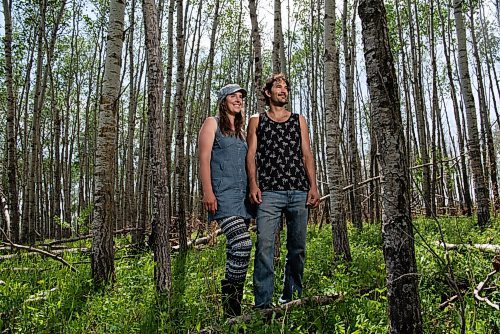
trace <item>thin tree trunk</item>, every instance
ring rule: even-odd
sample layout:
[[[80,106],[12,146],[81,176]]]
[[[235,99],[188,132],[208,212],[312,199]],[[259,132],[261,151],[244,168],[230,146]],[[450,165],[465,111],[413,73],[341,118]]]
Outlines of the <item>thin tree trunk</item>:
[[[15,243],[19,241],[20,234],[19,227],[20,220],[17,172],[17,153],[16,116],[16,105],[13,87],[12,45],[12,20],[11,16],[12,0],[3,0],[4,19],[5,21],[4,27],[5,33],[4,41],[5,63],[5,82],[7,90],[7,111],[6,118],[7,128],[6,132],[7,140],[7,165],[8,187],[7,205],[8,205],[10,217],[10,226],[7,226],[7,236]]]
[[[273,73],[287,72],[286,60],[284,50],[284,46],[283,41],[284,41],[282,29],[281,6],[281,0],[274,0],[274,34],[272,54],[272,65]]]
[[[169,0],[168,13],[167,38],[167,54],[166,67],[164,111],[165,126],[166,144],[166,150],[165,155],[170,159],[172,152],[171,147],[173,131],[174,127],[171,121],[174,114],[171,107],[173,66],[173,28],[175,4],[175,0]],[[172,181],[171,177],[172,173],[171,168],[171,164],[167,164],[167,180],[169,201],[168,206],[169,217],[172,217]]]
[[[360,229],[362,228],[361,199],[360,189],[357,185],[361,178],[360,170],[361,168],[359,156],[356,129],[355,109],[354,102],[354,73],[356,56],[355,39],[355,23],[357,0],[354,1],[352,19],[350,39],[348,36],[347,22],[348,14],[348,1],[344,0],[344,11],[342,20],[343,32],[344,55],[345,61],[346,103],[345,107],[348,125],[348,156],[349,166],[348,170],[349,180],[353,186],[349,191],[349,196],[351,212],[351,218],[353,225]]]
[[[462,185],[460,193],[463,199],[460,204],[462,209],[462,213],[469,216],[472,215],[472,200],[470,192],[469,181],[466,162],[464,136],[460,114],[460,108],[458,104],[456,91],[453,76],[453,72],[451,64],[450,53],[446,37],[444,19],[441,8],[441,4],[440,0],[437,0],[438,9],[439,13],[442,33],[443,49],[446,61],[447,76],[449,81],[449,85],[457,131],[460,160],[459,170],[462,176]]]
[[[161,58],[160,37],[158,23],[158,11],[154,0],[143,0],[143,13],[145,29],[148,87],[148,103],[149,135],[151,146],[151,175],[153,180],[152,217],[152,234],[155,265],[154,273],[157,291],[161,293],[165,292],[170,293],[172,281],[170,251],[168,238],[169,232],[168,196],[166,170],[167,159],[164,154],[166,146],[162,106],[163,82],[163,72]]]
[[[200,118],[204,119],[210,115],[210,103],[211,89],[211,85],[213,74],[213,68],[215,53],[216,37],[218,28],[219,20],[219,8],[220,0],[215,0],[214,10],[213,23],[212,25],[210,43],[207,64],[206,84],[205,89],[202,110],[203,112]]]
[[[475,195],[477,206],[478,225],[482,227],[487,225],[490,219],[489,206],[489,193],[488,186],[484,177],[480,148],[478,128],[477,127],[477,118],[469,71],[469,65],[467,53],[466,38],[466,34],[463,19],[462,4],[464,0],[454,0],[453,4],[458,47],[459,59],[458,65],[460,76],[460,85],[466,112],[468,136],[468,150],[474,182]]]
[[[337,48],[335,44],[335,10],[336,4],[335,0],[325,0],[325,42],[324,71],[326,127],[328,140],[327,141],[327,152],[329,179],[328,185],[330,194],[330,219],[332,227],[333,247],[336,258],[341,258],[345,261],[350,261],[352,260],[347,232],[347,226],[343,206],[343,176],[340,155],[340,145],[341,133],[339,125],[340,76],[339,71],[339,57]]]
[[[423,205],[425,209],[425,216],[430,217],[433,213],[433,201],[431,191],[431,177],[429,161],[425,106],[423,94],[422,76],[420,43],[415,44],[415,40],[419,39],[418,30],[416,35],[414,29],[414,25],[419,19],[413,20],[412,4],[411,0],[407,0],[407,12],[409,16],[410,39],[411,47],[411,60],[413,72],[413,87],[415,103],[418,141],[422,167],[422,193]],[[415,16],[418,16],[418,12],[415,12]]]
[[[35,223],[39,216],[36,198],[37,175],[37,171],[40,153],[40,135],[41,111],[43,100],[42,84],[44,44],[45,26],[45,16],[46,8],[45,1],[41,0],[39,4],[40,15],[37,34],[37,50],[36,73],[33,111],[31,139],[31,154],[29,162],[29,176],[27,184],[27,198],[28,196],[27,211],[28,215],[27,224],[27,235],[23,235],[23,241],[32,244],[35,242]]]
[[[265,101],[261,93],[262,83],[262,72],[263,68],[261,51],[262,47],[261,41],[258,21],[257,17],[256,0],[249,0],[249,8],[252,30],[251,34],[252,38],[253,52],[254,74],[254,88],[256,96],[257,106],[256,112],[263,112],[265,109]]]
[[[400,107],[398,87],[390,45],[385,8],[382,0],[361,0],[359,8],[359,14],[362,24],[362,32],[368,85],[373,111],[372,121],[377,133],[380,156],[380,163],[383,181],[382,186],[383,221],[382,228],[384,257],[386,266],[389,322],[389,333],[423,333],[418,288],[418,277],[415,254],[410,206],[409,175],[405,142]]]
[[[22,185],[22,206],[20,240],[23,243],[28,240],[29,232],[29,197],[28,193],[30,188],[28,184],[29,176],[29,140],[28,135],[29,131],[27,126],[25,126],[21,134],[21,152],[23,152],[23,161],[25,161],[22,174],[23,176],[20,181]],[[36,46],[37,34],[35,31],[33,35],[32,47],[29,51],[28,63],[26,71],[25,83],[22,94],[23,98],[20,99],[19,110],[23,110],[23,124],[28,125],[29,124],[28,117],[28,113],[29,105],[28,101],[31,84],[31,74],[37,47]]]
[[[186,185],[189,190],[188,199],[186,204],[187,209],[190,214],[188,221],[192,221],[191,218],[197,214],[200,201],[197,199],[199,179],[197,175],[197,171],[198,167],[196,161],[190,158],[197,155],[197,147],[193,144],[197,141],[195,131],[200,128],[202,119],[200,116],[205,114],[205,111],[199,103],[188,103],[187,111],[189,116],[188,120],[186,138],[187,138],[186,147],[186,164],[189,169],[186,175]],[[204,2],[199,2],[195,24],[189,60],[188,74],[189,80],[187,86],[191,90],[188,96],[189,101],[202,101],[206,90],[202,88],[208,86],[209,80],[205,81],[203,76],[199,74],[199,65],[202,29],[202,13]],[[216,14],[214,14],[214,19],[218,20],[218,9]]]
[[[123,33],[125,4],[124,0],[111,0],[110,5],[109,27],[106,48],[106,60],[99,114],[97,133],[97,140],[95,164],[94,222],[93,227],[92,256],[92,274],[94,283],[98,286],[114,280],[114,255],[112,230],[114,226],[116,217],[116,210],[114,198],[115,163],[117,130],[116,125],[116,117],[118,110],[120,86],[120,75],[122,60]]]
[[[470,28],[472,39],[473,49],[473,53],[476,63],[476,67],[479,104],[479,111],[482,127],[484,130],[485,153],[487,153],[487,157],[484,162],[486,167],[485,183],[486,182],[488,173],[491,184],[491,188],[493,196],[493,207],[495,211],[500,210],[500,199],[498,190],[498,186],[496,154],[494,146],[492,128],[489,116],[489,112],[486,100],[486,90],[484,86],[484,78],[482,72],[482,65],[476,36],[474,16],[474,7],[472,1],[469,0],[471,26]]]
[[[137,105],[137,97],[135,71],[135,57],[134,48],[135,26],[136,22],[135,20],[136,0],[131,0],[129,39],[128,45],[129,63],[129,105],[127,139],[126,150],[125,168],[124,211],[124,216],[128,221],[125,227],[133,227],[138,228],[137,213],[134,182],[135,177],[134,168],[134,145]],[[141,245],[144,241],[144,231],[136,231],[132,233],[133,242]]]
[[[175,170],[175,214],[178,228],[180,249],[182,253],[187,250],[186,210],[185,183],[186,168],[184,148],[185,110],[184,76],[185,71],[184,52],[184,47],[183,0],[176,0],[177,8],[176,42],[177,58],[176,88],[175,97],[175,106],[177,125],[175,148],[176,165]]]
[[[436,216],[445,205],[444,200],[444,189],[443,185],[444,179],[444,175],[442,174],[438,176],[438,171],[441,172],[443,168],[439,167],[437,161],[439,142],[439,131],[438,122],[441,122],[441,113],[439,105],[438,95],[437,70],[435,50],[434,21],[434,1],[430,0],[429,27],[430,53],[431,60],[432,76],[431,118],[432,120],[431,133],[431,155],[432,173],[430,190],[432,195],[438,193],[439,197],[435,200],[438,210],[433,210],[433,212]],[[439,155],[444,158],[442,154]]]

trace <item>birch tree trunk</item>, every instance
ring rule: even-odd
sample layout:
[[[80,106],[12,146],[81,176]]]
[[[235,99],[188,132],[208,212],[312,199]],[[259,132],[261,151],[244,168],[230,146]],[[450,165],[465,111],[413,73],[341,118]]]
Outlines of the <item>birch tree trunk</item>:
[[[440,195],[435,201],[438,209],[433,212],[436,216],[445,205],[444,200],[444,176],[442,172],[442,163],[438,166],[438,162],[437,160],[440,134],[439,131],[438,122],[441,122],[441,114],[438,97],[438,78],[435,49],[434,22],[434,1],[430,0],[429,27],[430,53],[432,74],[431,120],[432,118],[431,133],[431,154],[432,174],[430,190],[431,190],[431,194],[436,194]],[[441,158],[447,158],[441,154],[440,154]],[[438,172],[440,173],[438,178]]]
[[[286,61],[284,49],[284,41],[282,28],[281,7],[281,0],[274,0],[274,36],[272,53],[273,73],[278,73],[283,72],[286,76],[287,70]]]
[[[176,163],[175,172],[175,213],[178,229],[180,250],[183,251],[187,250],[186,212],[185,184],[186,180],[186,169],[184,147],[185,139],[184,141],[185,105],[184,78],[185,74],[184,47],[184,30],[183,15],[184,11],[183,0],[176,0],[177,7],[176,38],[177,64],[175,102],[175,107],[177,126],[175,145],[175,159]]]
[[[207,66],[206,83],[203,102],[202,111],[203,113],[200,118],[204,119],[210,115],[210,103],[211,89],[211,85],[213,74],[213,68],[215,53],[215,48],[217,32],[219,21],[219,10],[220,0],[215,0],[213,22],[211,32],[209,51],[207,62]]]
[[[477,206],[478,225],[482,227],[487,225],[490,219],[489,204],[489,190],[484,175],[480,149],[476,110],[470,79],[466,40],[466,33],[464,25],[462,8],[463,0],[454,0],[453,4],[454,8],[455,23],[457,38],[459,59],[458,63],[460,79],[460,85],[466,112],[466,116],[468,136],[468,150],[474,182],[474,187]]]
[[[58,33],[59,24],[63,17],[66,2],[62,0],[52,26],[50,35],[47,39],[46,32],[46,17],[48,5],[45,0],[41,0],[38,5],[40,13],[39,21],[37,31],[37,54],[36,77],[33,107],[32,132],[31,143],[31,156],[29,160],[29,177],[27,189],[28,195],[28,205],[27,234],[22,238],[32,244],[35,242],[38,226],[43,219],[42,211],[44,210],[44,206],[42,202],[43,195],[42,180],[42,158],[41,137],[42,113],[49,74],[52,66],[52,58]],[[44,65],[45,54],[46,60]]]
[[[167,159],[165,155],[165,131],[162,107],[163,82],[162,55],[160,45],[160,36],[158,22],[158,10],[154,0],[143,0],[143,13],[145,29],[146,52],[147,62],[148,97],[149,138],[151,145],[151,176],[153,180],[152,215],[152,224],[153,246],[155,265],[154,274],[157,292],[170,292],[172,281],[170,252],[169,247],[169,226],[170,218],[168,214],[168,205],[167,178],[166,171]]]
[[[382,0],[360,0],[359,13],[362,24],[362,32],[368,85],[373,112],[372,121],[377,133],[377,138],[379,146],[382,181],[382,191],[383,219],[382,228],[384,257],[386,266],[389,325],[389,333],[423,333],[418,290],[418,279],[415,255],[410,207],[409,178],[406,149],[401,115],[397,80],[390,45],[384,4]]]
[[[139,228],[137,218],[137,212],[135,195],[134,180],[135,175],[134,170],[134,143],[137,106],[137,99],[135,71],[134,43],[135,21],[136,0],[131,1],[129,36],[128,48],[129,60],[129,105],[127,139],[126,149],[125,170],[124,209],[124,218],[127,219],[126,227]],[[144,231],[136,231],[132,232],[132,241],[141,245],[144,241]]]
[[[36,71],[33,110],[31,141],[31,148],[28,168],[29,174],[27,184],[27,210],[28,216],[24,218],[25,229],[23,231],[22,240],[31,244],[35,243],[35,225],[38,214],[38,208],[36,199],[37,183],[37,171],[40,153],[40,135],[41,111],[43,100],[42,84],[44,44],[46,6],[45,1],[41,0],[39,4],[40,14],[37,32],[37,50]]]
[[[340,143],[341,133],[339,125],[340,76],[339,71],[339,57],[337,48],[335,42],[335,10],[336,0],[325,0],[325,39],[324,72],[326,125],[327,131],[327,162],[329,176],[328,180],[328,184],[330,195],[330,217],[332,228],[333,242],[333,246],[335,257],[344,259],[344,261],[350,261],[352,260],[347,232],[347,227],[343,205],[343,175],[340,157]]]
[[[422,169],[422,194],[423,206],[425,209],[425,216],[430,217],[433,213],[433,200],[431,194],[431,175],[429,163],[428,143],[427,136],[426,113],[423,93],[421,56],[420,41],[416,45],[415,41],[420,38],[418,29],[415,35],[414,27],[418,27],[418,13],[415,5],[415,13],[416,19],[413,19],[412,4],[412,0],[407,0],[407,9],[409,24],[411,51],[411,58],[413,77],[413,86],[415,109],[417,128],[419,151],[421,159]]]
[[[445,56],[447,75],[449,83],[450,91],[457,131],[458,142],[460,158],[459,170],[462,177],[462,184],[459,191],[460,196],[459,197],[464,199],[460,203],[463,214],[472,215],[472,200],[470,192],[468,171],[467,170],[466,158],[463,129],[461,120],[455,85],[453,77],[453,70],[451,66],[450,52],[447,41],[443,15],[440,0],[437,0],[437,4],[440,18],[442,40],[443,44],[443,51]]]
[[[13,85],[12,47],[12,20],[11,16],[12,0],[3,0],[3,5],[5,25],[4,49],[5,55],[5,83],[7,90],[7,113],[6,118],[7,128],[6,132],[7,140],[7,165],[8,187],[7,203],[10,216],[10,224],[7,228],[7,236],[15,243],[19,241],[19,225],[20,221],[19,206],[19,200],[17,184],[17,157],[16,114],[16,106]]]
[[[489,117],[489,112],[486,100],[486,92],[483,75],[482,66],[476,34],[474,15],[474,6],[471,0],[469,0],[470,15],[471,25],[470,29],[471,33],[473,48],[473,54],[476,63],[477,83],[478,87],[479,111],[482,127],[484,131],[482,131],[486,156],[485,162],[485,183],[488,183],[488,173],[491,184],[491,188],[493,196],[493,207],[495,211],[500,210],[500,199],[498,190],[498,186],[496,154],[495,150],[491,123]]]
[[[358,229],[362,229],[362,218],[361,193],[358,184],[361,180],[361,170],[356,131],[356,125],[354,99],[354,74],[356,57],[355,38],[356,27],[355,26],[355,20],[357,0],[354,1],[352,19],[350,39],[347,26],[348,16],[348,1],[344,0],[344,11],[342,20],[343,32],[343,38],[345,65],[346,99],[345,110],[346,110],[348,134],[348,159],[350,167],[348,173],[350,182],[353,186],[349,191],[349,197],[351,212],[351,221]]]
[[[253,48],[254,77],[254,84],[257,104],[257,108],[256,112],[263,112],[265,109],[265,101],[261,93],[262,83],[262,57],[261,52],[262,46],[257,15],[256,0],[249,0],[249,8],[252,30],[251,32]]]
[[[173,131],[174,126],[171,121],[173,118],[173,114],[171,106],[172,90],[173,64],[173,47],[174,49],[173,40],[173,28],[175,4],[175,0],[169,0],[168,11],[167,38],[167,60],[165,66],[166,66],[165,91],[164,116],[165,120],[166,146],[166,151],[165,155],[170,158],[172,151],[171,147]],[[169,200],[172,198],[171,164],[167,164],[167,176],[168,192]],[[168,202],[169,216],[172,217],[172,201]]]
[[[111,0],[108,33],[106,48],[106,58],[98,121],[95,166],[94,220],[93,227],[92,256],[92,275],[94,283],[98,286],[114,280],[114,266],[113,229],[115,224],[116,210],[114,198],[115,163],[117,130],[116,119],[119,104],[120,76],[122,61],[123,32],[125,5],[124,0]]]

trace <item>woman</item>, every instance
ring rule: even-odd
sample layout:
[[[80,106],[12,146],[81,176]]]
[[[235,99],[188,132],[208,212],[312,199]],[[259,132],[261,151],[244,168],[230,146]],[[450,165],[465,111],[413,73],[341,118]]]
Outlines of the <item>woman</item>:
[[[247,203],[247,177],[245,163],[247,148],[244,131],[243,100],[247,94],[246,90],[235,84],[230,84],[221,88],[218,94],[218,115],[214,117],[209,117],[204,121],[199,134],[199,149],[200,175],[203,191],[203,206],[209,212],[209,221],[216,220],[226,237],[226,255],[225,278],[221,281],[222,297],[222,303],[225,316],[231,317],[240,315],[244,283],[249,263],[252,244],[248,230],[248,221],[251,217]]]

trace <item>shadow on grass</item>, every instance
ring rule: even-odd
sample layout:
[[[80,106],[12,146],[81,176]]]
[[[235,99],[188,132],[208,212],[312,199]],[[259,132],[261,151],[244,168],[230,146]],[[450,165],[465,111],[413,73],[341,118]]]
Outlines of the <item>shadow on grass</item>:
[[[183,332],[185,317],[185,312],[188,311],[189,305],[186,305],[184,295],[186,287],[186,271],[187,253],[180,253],[175,256],[173,260],[172,271],[172,292],[170,296],[166,293],[160,294],[156,292],[152,303],[141,325],[141,332],[146,333],[172,333]]]

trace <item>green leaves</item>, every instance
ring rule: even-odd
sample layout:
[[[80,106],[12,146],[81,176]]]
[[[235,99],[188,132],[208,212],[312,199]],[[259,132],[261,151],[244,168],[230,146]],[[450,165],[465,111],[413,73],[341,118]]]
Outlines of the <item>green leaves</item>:
[[[0,277],[6,284],[0,286],[0,332],[8,328],[14,333],[37,332],[92,333],[199,332],[208,328],[217,333],[236,333],[242,328],[248,333],[387,333],[387,306],[384,264],[382,250],[382,239],[379,225],[365,225],[363,230],[350,229],[349,234],[353,259],[351,263],[333,262],[331,231],[327,224],[321,231],[312,225],[308,235],[304,284],[304,297],[342,293],[344,299],[325,306],[311,305],[290,309],[281,317],[275,316],[266,324],[252,308],[253,301],[252,284],[253,265],[247,275],[243,300],[243,312],[252,316],[249,323],[232,326],[226,325],[221,317],[220,294],[220,280],[224,277],[225,254],[225,240],[221,236],[214,246],[190,251],[184,260],[174,255],[173,264],[176,297],[171,300],[158,297],[155,293],[153,278],[154,264],[150,252],[132,253],[123,247],[129,241],[125,238],[117,238],[116,283],[99,292],[92,289],[88,255],[68,253],[64,258],[78,267],[81,274],[77,276],[53,261],[31,256],[24,256],[0,262]],[[440,303],[455,294],[448,282],[450,273],[439,263],[420,238],[415,242],[420,281],[420,293],[424,323],[426,333],[446,333],[458,331],[460,327],[459,305],[456,301],[442,310],[438,308]],[[465,317],[468,333],[491,333],[490,329],[499,327],[500,315],[493,313],[485,306],[476,303],[472,296],[472,289],[490,271],[491,254],[463,247],[456,251],[448,251],[454,278],[461,284],[465,302]],[[447,242],[462,243],[487,243],[500,244],[499,221],[494,221],[492,226],[482,231],[475,226],[474,219],[464,218],[444,218],[439,221]],[[418,219],[413,222],[428,245],[440,238],[436,221]],[[47,298],[27,303],[26,298],[44,291]],[[275,278],[276,300],[282,284],[278,273]],[[499,292],[493,292],[489,297],[497,302],[500,298]],[[443,258],[445,251],[435,246],[435,252]],[[286,249],[284,237],[281,255],[285,257]],[[10,268],[29,268],[17,271]]]

